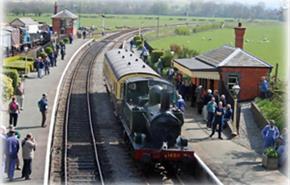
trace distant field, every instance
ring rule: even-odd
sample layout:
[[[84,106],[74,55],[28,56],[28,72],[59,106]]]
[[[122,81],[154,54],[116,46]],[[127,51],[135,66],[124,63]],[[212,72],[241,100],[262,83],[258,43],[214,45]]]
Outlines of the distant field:
[[[114,15],[106,14],[105,23],[105,27],[109,30],[115,30],[121,27],[136,27],[157,26],[157,16],[153,15]],[[160,26],[172,24],[183,24],[187,23],[191,24],[200,23],[205,23],[220,22],[224,21],[233,22],[235,21],[235,19],[229,18],[210,18],[196,17],[174,16],[159,16],[159,24]],[[102,19],[101,15],[97,14],[81,14],[81,18],[80,20],[81,26],[94,26],[98,28],[102,27]],[[28,14],[24,17],[32,17],[33,19],[51,24],[51,18],[52,14],[44,14],[41,16],[35,16],[32,14]],[[7,23],[17,17],[10,14],[6,18]]]
[[[284,70],[286,66],[286,61],[284,58],[284,40],[285,40],[283,27],[282,23],[275,23],[255,23],[244,24],[245,27],[247,27],[245,38],[244,49],[255,56],[273,65],[273,66],[277,63],[279,63],[279,77],[283,79],[285,78],[286,71]],[[188,36],[168,36],[152,40],[148,42],[155,48],[168,49],[171,44],[176,44],[194,49],[202,53],[219,47],[226,44],[229,45],[234,46],[234,30],[229,28],[214,30],[192,34]]]

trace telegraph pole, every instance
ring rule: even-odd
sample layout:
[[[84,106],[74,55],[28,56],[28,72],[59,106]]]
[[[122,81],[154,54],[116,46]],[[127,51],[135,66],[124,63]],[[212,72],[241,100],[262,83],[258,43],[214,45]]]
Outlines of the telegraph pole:
[[[157,18],[157,38],[159,38],[159,15]]]

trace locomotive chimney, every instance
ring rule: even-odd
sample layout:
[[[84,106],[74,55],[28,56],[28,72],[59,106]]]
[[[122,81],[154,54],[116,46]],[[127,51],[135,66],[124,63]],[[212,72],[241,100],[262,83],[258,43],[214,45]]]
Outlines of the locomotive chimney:
[[[54,7],[54,15],[57,14],[58,10],[58,7],[57,2],[55,2]]]
[[[244,36],[246,28],[242,27],[242,23],[239,22],[238,25],[239,26],[234,28],[235,30],[235,46],[236,48],[240,48],[243,49]]]
[[[164,112],[168,110],[169,110],[170,106],[170,96],[169,92],[165,89],[164,88],[161,92],[161,101],[160,112]]]

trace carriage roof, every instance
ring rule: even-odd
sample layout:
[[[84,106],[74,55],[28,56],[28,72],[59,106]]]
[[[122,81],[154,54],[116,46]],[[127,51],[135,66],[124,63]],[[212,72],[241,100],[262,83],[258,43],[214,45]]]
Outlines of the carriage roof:
[[[142,74],[151,75],[156,77],[160,77],[158,73],[157,73],[140,58],[134,53],[126,49],[115,49],[108,51],[105,55],[106,58],[114,73],[114,74],[118,80],[127,75],[134,74]]]

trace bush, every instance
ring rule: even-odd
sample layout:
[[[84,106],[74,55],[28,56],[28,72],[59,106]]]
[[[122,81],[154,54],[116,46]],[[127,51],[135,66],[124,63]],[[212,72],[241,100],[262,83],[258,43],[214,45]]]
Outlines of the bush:
[[[63,41],[66,45],[67,44],[69,43],[69,39],[67,37],[63,39]]]
[[[15,69],[3,69],[3,74],[10,78],[12,81],[12,86],[14,89],[15,91],[17,87],[19,82],[20,82],[19,74],[17,70]]]
[[[48,55],[50,55],[53,51],[54,50],[50,47],[46,47],[45,49],[45,53]]]
[[[169,67],[171,66],[171,62],[173,58],[173,56],[170,51],[166,51],[162,57],[161,56],[162,63],[163,61],[163,66],[164,68]]]
[[[3,87],[2,91],[3,89],[2,95],[4,96],[2,96],[4,101],[8,101],[13,95],[14,94],[14,90],[12,84],[12,79],[11,79],[5,75],[2,74],[2,79]]]
[[[189,35],[190,33],[190,31],[188,27],[179,27],[175,29],[175,33],[178,35]]]
[[[176,44],[171,44],[170,46],[170,50],[174,52],[175,54],[179,54],[182,50],[181,46],[180,46]]]
[[[180,58],[190,58],[195,56],[199,54],[199,52],[193,49],[188,49],[190,48],[183,47],[180,53],[177,53],[177,57]]]
[[[265,155],[270,158],[278,158],[278,153],[274,148],[270,147],[268,148],[266,148],[264,152]]]
[[[140,35],[136,35],[133,39],[134,42],[136,43],[137,40],[139,40],[143,41],[143,39]]]
[[[142,42],[143,44],[142,40],[136,40],[135,43],[136,47],[139,49],[141,45],[142,48]]]
[[[48,56],[47,55],[45,52],[44,52],[42,52],[37,55],[43,58]]]
[[[160,57],[164,54],[164,51],[160,50],[154,50],[152,51],[150,57],[151,55],[151,63],[153,64],[157,62]]]

